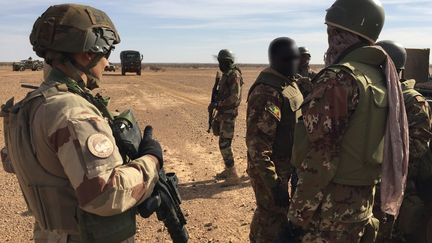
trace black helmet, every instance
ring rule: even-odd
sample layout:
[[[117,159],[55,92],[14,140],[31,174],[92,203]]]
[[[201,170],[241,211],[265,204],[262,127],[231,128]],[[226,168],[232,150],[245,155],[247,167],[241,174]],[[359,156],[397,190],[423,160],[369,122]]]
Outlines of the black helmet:
[[[405,68],[405,65],[407,57],[407,53],[405,48],[400,44],[396,42],[388,40],[383,40],[385,41],[380,41],[375,44],[379,46],[380,46],[388,53],[395,65],[396,69],[401,70]]]
[[[234,56],[232,52],[230,50],[226,49],[221,49],[223,50],[220,50],[217,56],[217,59],[220,60],[232,60],[230,61],[234,62]]]
[[[384,24],[385,16],[384,9],[379,0],[336,0],[332,6],[327,11],[325,22],[328,25],[345,30],[360,36],[373,43],[377,40]]]

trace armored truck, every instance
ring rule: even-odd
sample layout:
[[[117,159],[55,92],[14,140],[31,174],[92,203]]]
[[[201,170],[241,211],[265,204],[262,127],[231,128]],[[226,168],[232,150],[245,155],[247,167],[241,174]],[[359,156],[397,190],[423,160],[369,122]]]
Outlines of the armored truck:
[[[18,62],[13,62],[12,66],[12,70],[15,71],[23,71],[27,69],[31,69],[33,71],[38,71],[43,69],[43,62],[39,60],[34,60],[30,57],[27,59],[25,59]]]
[[[120,53],[121,67],[121,71],[123,76],[124,75],[128,72],[133,72],[137,74],[137,75],[141,75],[141,62],[143,58],[143,57],[140,53],[140,52],[132,50],[125,50]]]

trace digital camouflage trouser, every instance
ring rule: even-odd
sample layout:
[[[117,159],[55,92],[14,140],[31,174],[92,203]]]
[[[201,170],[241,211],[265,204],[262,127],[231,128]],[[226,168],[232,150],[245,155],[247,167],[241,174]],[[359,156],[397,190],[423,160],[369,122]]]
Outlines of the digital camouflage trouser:
[[[225,166],[228,168],[234,166],[234,159],[232,149],[232,141],[234,136],[235,122],[237,114],[218,114],[212,124],[212,128],[214,135],[219,136],[219,148],[224,161]]]
[[[286,224],[288,208],[279,207],[275,205],[272,193],[271,194],[270,188],[267,188],[261,178],[258,171],[255,169],[248,168],[248,172],[255,195],[257,207],[253,216],[251,225],[249,238],[252,243],[256,243],[277,242],[277,237],[281,230],[282,226]],[[288,178],[283,179],[283,183],[288,187]]]
[[[339,243],[371,243],[375,242],[379,227],[379,223],[378,219],[374,218],[372,213],[372,209],[374,201],[375,186],[350,186],[331,183],[323,193],[323,200],[313,217],[305,232],[302,242]]]

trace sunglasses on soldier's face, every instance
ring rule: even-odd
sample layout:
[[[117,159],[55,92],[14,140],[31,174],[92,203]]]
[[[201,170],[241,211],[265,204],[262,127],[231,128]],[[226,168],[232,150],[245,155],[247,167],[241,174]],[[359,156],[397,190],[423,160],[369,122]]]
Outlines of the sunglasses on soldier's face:
[[[105,58],[108,59],[109,59],[109,58],[111,54],[111,53],[115,48],[113,45],[104,55]]]

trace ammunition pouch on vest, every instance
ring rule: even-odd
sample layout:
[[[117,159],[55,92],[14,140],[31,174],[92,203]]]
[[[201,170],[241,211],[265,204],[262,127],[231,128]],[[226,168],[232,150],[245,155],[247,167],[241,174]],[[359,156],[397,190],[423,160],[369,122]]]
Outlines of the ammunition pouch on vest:
[[[7,129],[8,150],[20,185],[29,208],[41,228],[50,231],[59,231],[71,234],[80,234],[83,242],[119,242],[129,238],[134,235],[136,230],[135,219],[135,208],[130,209],[122,213],[105,217],[92,214],[84,211],[79,208],[75,192],[68,178],[64,178],[50,174],[41,166],[36,157],[31,142],[31,126],[34,113],[37,109],[47,98],[68,91],[67,86],[63,84],[55,83],[50,85],[44,84],[38,89],[30,93],[23,100],[12,107],[9,114],[9,123]]]
[[[134,208],[128,210],[123,213],[110,216],[101,216],[89,213],[82,210],[78,207],[77,216],[79,224],[79,230],[82,243],[117,243],[127,239],[131,237],[135,234],[136,230],[136,209]]]
[[[340,64],[332,65],[324,69],[317,77],[323,72],[339,72],[342,70],[351,75],[357,82],[360,97],[359,102],[355,110],[350,119],[348,127],[340,144],[340,151],[338,156],[334,158],[338,163],[338,168],[335,176],[333,180],[334,183],[357,186],[370,185],[378,183],[379,178],[381,171],[381,164],[383,159],[384,139],[388,107],[387,92],[385,85],[385,78],[377,63],[369,63],[368,60],[380,61],[384,60],[384,54],[379,49],[371,47],[363,47],[357,49],[350,53],[342,60]],[[295,132],[295,140],[292,161],[295,167],[299,167],[309,150],[309,143],[306,130],[304,123],[301,120],[297,125]]]
[[[272,160],[285,160],[291,158],[291,156],[294,134],[293,135],[294,127],[301,112],[299,109],[303,101],[303,96],[295,82],[291,82],[286,78],[275,74],[270,71],[264,70],[260,74],[255,82],[249,90],[248,98],[257,85],[261,84],[268,85],[278,91],[283,100],[281,111],[281,119],[277,126],[276,137],[273,145]]]
[[[134,159],[139,157],[138,152],[138,148],[140,143],[142,139],[142,135],[137,122],[131,110],[127,110],[114,117],[111,127],[113,131],[113,134],[116,134],[115,139],[116,137],[116,143],[122,156],[124,161],[128,161],[130,159]]]

